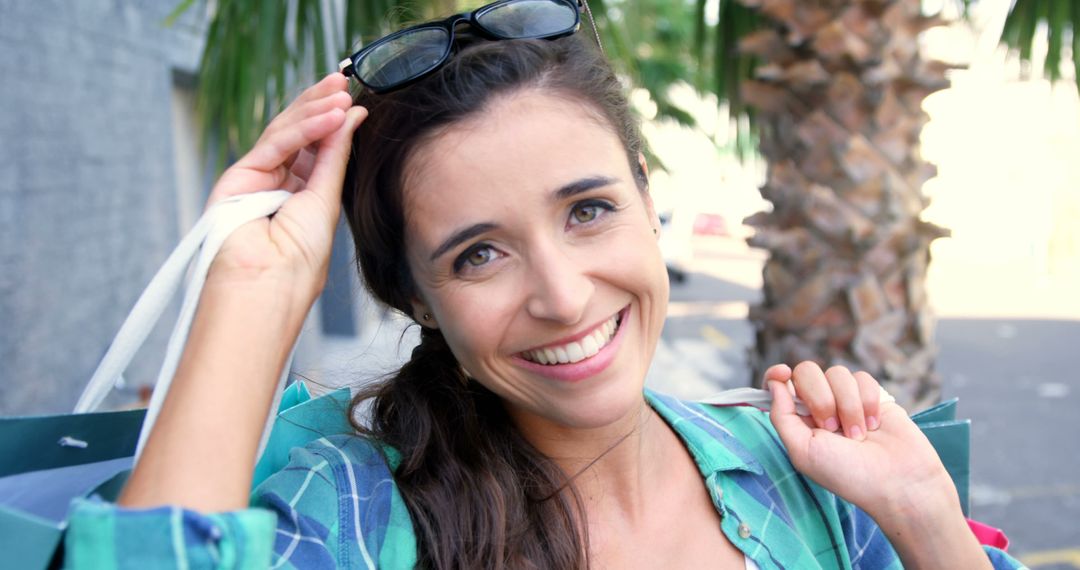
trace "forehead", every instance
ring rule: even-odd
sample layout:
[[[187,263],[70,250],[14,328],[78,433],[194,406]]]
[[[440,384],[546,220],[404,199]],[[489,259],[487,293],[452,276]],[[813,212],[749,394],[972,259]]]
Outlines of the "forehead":
[[[476,115],[451,125],[418,147],[406,162],[403,199],[408,235],[423,242],[432,231],[484,220],[472,219],[519,209],[526,204],[543,199],[561,186],[585,177],[600,175],[627,181],[631,175],[625,149],[611,127],[597,110],[573,98],[546,94],[534,89],[498,97]]]

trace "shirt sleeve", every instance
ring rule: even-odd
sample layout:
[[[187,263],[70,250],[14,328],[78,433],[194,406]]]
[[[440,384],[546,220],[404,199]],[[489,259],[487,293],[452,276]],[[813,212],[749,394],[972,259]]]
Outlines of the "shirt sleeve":
[[[65,568],[113,570],[153,568],[219,569],[318,568],[413,568],[416,559],[415,540],[407,511],[380,450],[365,440],[350,435],[324,438],[290,452],[289,465],[266,479],[251,495],[250,508],[231,512],[205,514],[172,506],[149,509],[127,509],[99,500],[75,500],[65,538]]]
[[[340,503],[337,472],[348,471],[342,468],[342,462],[349,463],[341,457],[340,449],[325,440],[321,440],[302,448],[295,448],[290,453],[290,461],[284,469],[272,475],[252,492],[251,506],[276,513],[277,525],[273,532],[272,560],[274,568],[325,568],[348,567],[349,549],[338,540],[341,529],[339,507]]]
[[[857,569],[902,568],[901,561],[887,538],[870,516],[857,507],[838,497],[836,499],[843,534],[852,568]],[[1005,552],[997,548],[983,545],[983,547],[995,570],[1012,570],[1025,568],[1025,566]]]
[[[275,524],[275,514],[265,509],[252,509],[210,514],[204,514],[171,506],[148,509],[127,509],[95,499],[77,499],[73,504],[68,527],[65,534],[64,568],[106,570],[191,568],[218,568],[264,570],[270,566],[272,541]]]

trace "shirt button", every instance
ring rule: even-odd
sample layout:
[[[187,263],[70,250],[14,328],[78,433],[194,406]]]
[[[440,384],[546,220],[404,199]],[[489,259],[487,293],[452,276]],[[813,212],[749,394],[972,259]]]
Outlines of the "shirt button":
[[[740,523],[738,529],[738,533],[740,537],[744,539],[748,539],[751,535],[751,531],[749,526],[745,523]]]

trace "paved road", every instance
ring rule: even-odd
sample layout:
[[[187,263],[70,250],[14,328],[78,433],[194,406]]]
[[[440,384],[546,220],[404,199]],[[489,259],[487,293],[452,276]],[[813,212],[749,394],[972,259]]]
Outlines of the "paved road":
[[[975,518],[1004,529],[1013,541],[1010,551],[1034,568],[1045,570],[1080,568],[1080,381],[1074,359],[1080,354],[1080,321],[977,319],[944,319],[939,322],[937,336],[940,353],[938,369],[944,380],[944,397],[960,396],[960,414],[973,419],[972,513]],[[758,291],[703,274],[693,274],[685,286],[672,286],[672,309],[649,384],[686,397],[700,397],[718,389],[745,386],[751,381],[744,356],[752,341],[752,329],[740,313],[745,313],[745,303],[755,301]]]

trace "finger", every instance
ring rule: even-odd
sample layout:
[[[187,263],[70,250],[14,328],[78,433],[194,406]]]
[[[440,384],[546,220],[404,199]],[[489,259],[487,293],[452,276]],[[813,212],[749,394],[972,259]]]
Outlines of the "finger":
[[[868,373],[863,371],[854,373],[854,377],[858,385],[860,395],[863,405],[863,410],[868,431],[874,431],[880,427],[880,408],[881,388],[877,381]]]
[[[836,405],[832,390],[822,370],[815,362],[805,361],[796,366],[793,372],[792,377],[798,395],[810,411],[817,427],[834,433],[839,427]]]
[[[350,109],[343,124],[334,132],[320,143],[307,188],[322,196],[327,204],[337,207],[340,203],[345,169],[351,149],[354,130],[369,116],[366,108],[357,106]],[[337,217],[336,210],[333,215],[335,223]]]
[[[310,145],[296,153],[286,165],[292,174],[307,181],[310,176],[311,171],[314,165],[317,149],[317,145]]]
[[[772,396],[772,403],[770,413],[770,419],[785,446],[794,463],[800,464],[809,439],[812,435],[812,430],[796,412],[794,399],[783,381],[770,380],[765,383]]]
[[[777,364],[768,368],[764,374],[764,383],[767,387],[770,382],[778,382],[783,384],[785,390],[793,400],[795,395],[794,387],[791,382],[792,370],[787,364]],[[816,427],[813,418],[809,418],[799,415],[800,420],[808,427]],[[798,409],[796,404],[796,414]]]
[[[321,140],[337,130],[344,124],[346,113],[339,109],[333,109],[326,113],[305,119],[297,123],[294,128],[277,130],[264,140],[259,141],[254,148],[237,162],[236,166],[269,172],[293,160],[295,154],[305,147]]]
[[[352,98],[347,92],[338,91],[321,98],[309,101],[302,104],[293,103],[273,119],[264,132],[262,136],[269,136],[278,130],[291,128],[296,123],[310,117],[320,115],[335,109],[347,110],[352,104]]]
[[[328,75],[318,82],[304,90],[293,102],[290,107],[301,105],[309,101],[323,98],[336,92],[342,92],[348,89],[348,80],[344,75],[339,72],[335,72]]]
[[[306,181],[290,172],[285,175],[285,180],[279,185],[281,189],[294,193],[301,191],[306,187]]]
[[[785,364],[777,364],[772,366],[771,366],[765,371],[764,376],[765,382],[772,381],[786,382],[791,379],[792,371],[790,367]]]
[[[840,424],[845,435],[851,439],[860,440],[865,439],[866,429],[864,412],[859,387],[857,381],[848,369],[842,366],[833,366],[826,371],[825,375],[832,389]]]

